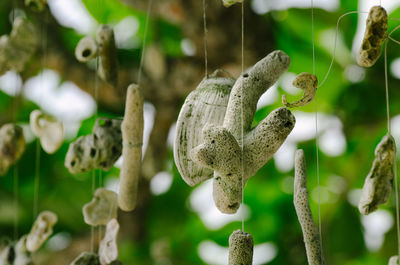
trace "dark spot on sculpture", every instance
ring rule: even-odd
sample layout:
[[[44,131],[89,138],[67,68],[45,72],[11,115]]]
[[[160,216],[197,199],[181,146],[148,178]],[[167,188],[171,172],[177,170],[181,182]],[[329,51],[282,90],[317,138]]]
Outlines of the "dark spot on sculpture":
[[[96,154],[96,149],[92,148],[90,150],[90,157],[94,158]]]
[[[10,264],[13,264],[15,259],[15,250],[13,246],[10,246],[10,247],[7,259]]]
[[[229,207],[227,208],[232,209],[237,209],[238,207],[238,203],[234,203],[227,206]]]
[[[89,49],[85,49],[82,53],[83,58],[84,57],[86,57],[90,56],[91,52]]]
[[[292,126],[292,122],[288,121],[287,121],[284,126],[287,127],[287,128]]]
[[[246,78],[249,76],[246,72],[244,75],[243,73],[243,77]]]
[[[118,155],[119,151],[118,153],[118,148],[115,146],[113,146],[112,149],[112,154],[115,155],[113,156]]]
[[[74,160],[72,161],[71,162],[71,166],[73,167],[76,163],[76,161]]]
[[[214,144],[215,142],[215,140],[212,140],[211,143]]]

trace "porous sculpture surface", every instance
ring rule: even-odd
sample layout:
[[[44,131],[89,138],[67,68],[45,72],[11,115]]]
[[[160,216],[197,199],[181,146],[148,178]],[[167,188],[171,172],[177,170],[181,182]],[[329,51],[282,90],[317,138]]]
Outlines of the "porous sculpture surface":
[[[4,124],[0,129],[0,175],[4,175],[8,172],[9,168],[19,160],[25,150],[26,144],[22,128],[20,126],[13,124]]]
[[[118,253],[117,238],[120,226],[119,225],[118,221],[115,219],[111,219],[108,223],[106,227],[106,230],[105,235],[103,239],[100,243],[99,250],[100,263],[103,265],[107,265],[112,263],[112,262],[117,260],[118,256]]]
[[[30,232],[27,237],[26,244],[26,249],[31,252],[34,252],[39,249],[46,240],[50,237],[53,232],[53,228],[56,223],[58,219],[56,214],[50,211],[45,211],[40,213],[35,222]]]
[[[243,232],[240,230],[236,230],[230,235],[229,240],[229,258],[228,265],[252,265],[253,257],[253,251],[254,243],[251,234]]]
[[[86,223],[92,226],[105,225],[112,219],[117,217],[118,206],[117,199],[117,194],[113,191],[102,188],[98,188],[95,192],[92,200],[88,203],[84,205],[83,210],[84,219]]]

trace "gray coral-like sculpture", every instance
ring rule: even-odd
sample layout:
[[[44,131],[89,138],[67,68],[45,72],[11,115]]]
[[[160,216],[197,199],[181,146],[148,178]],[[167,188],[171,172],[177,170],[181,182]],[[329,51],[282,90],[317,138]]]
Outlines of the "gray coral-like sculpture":
[[[280,147],[295,125],[295,118],[287,108],[278,108],[272,112],[253,129],[252,124],[258,100],[265,91],[276,82],[281,75],[289,68],[290,58],[282,51],[274,51],[261,60],[235,82],[231,92],[223,124],[219,125],[206,125],[203,130],[203,143],[193,149],[190,154],[191,159],[200,166],[214,170],[214,186],[213,195],[216,206],[222,213],[235,213],[239,207],[242,197],[242,188],[247,180],[257,172],[273,155]]]
[[[22,71],[29,60],[36,50],[39,41],[37,32],[35,26],[25,18],[18,17],[14,21],[12,30],[10,36],[4,35],[0,37],[0,76],[10,70],[14,70],[18,72]]]
[[[229,258],[228,265],[252,265],[253,257],[253,251],[254,243],[251,234],[244,232],[240,230],[236,230],[230,235],[229,240]]]
[[[305,162],[304,150],[297,150],[295,156],[295,169],[294,192],[294,204],[297,215],[303,232],[303,236],[306,248],[308,263],[310,265],[321,265],[325,264],[325,263],[321,246],[320,235],[317,227],[313,219],[312,213],[309,204],[309,193],[307,187],[306,160]]]
[[[367,20],[366,24],[366,28],[363,39],[362,44],[357,57],[357,62],[360,66],[365,67],[369,67],[373,66],[380,56],[381,47],[387,35],[388,21],[387,23],[388,17],[386,10],[381,6],[373,6],[370,10]]]
[[[65,165],[69,170],[73,174],[85,172],[100,168],[104,170],[109,170],[120,156],[122,151],[121,120],[104,118],[98,118],[93,130],[93,134],[79,137],[76,141],[70,144],[65,161]]]
[[[0,176],[6,174],[11,166],[15,164],[21,157],[25,150],[26,144],[22,128],[20,126],[13,124],[4,124],[0,129]]]
[[[373,162],[372,167],[365,181],[362,191],[362,193],[358,207],[361,214],[366,215],[376,210],[379,205],[386,203],[390,196],[392,189],[392,184],[394,175],[393,170],[393,166],[395,162],[395,158],[396,148],[394,140],[391,135],[385,135],[375,149],[375,158]]]

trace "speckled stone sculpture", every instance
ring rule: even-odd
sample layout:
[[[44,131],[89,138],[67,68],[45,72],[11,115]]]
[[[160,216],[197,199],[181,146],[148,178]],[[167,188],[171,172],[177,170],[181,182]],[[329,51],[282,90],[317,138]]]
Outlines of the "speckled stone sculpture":
[[[218,70],[208,77],[204,78],[197,88],[188,95],[180,111],[176,126],[176,131],[174,145],[174,157],[175,163],[180,174],[183,179],[188,185],[193,186],[198,184],[203,181],[213,177],[213,170],[199,165],[192,160],[189,155],[192,149],[202,143],[203,139],[202,130],[206,124],[221,125],[223,122],[230,93],[235,81],[234,79],[222,77],[222,70]]]
[[[100,263],[99,256],[95,253],[87,252],[83,252],[70,264],[73,265],[101,265]]]
[[[223,4],[225,7],[229,7],[237,3],[241,3],[245,0],[223,0]]]
[[[0,129],[0,175],[5,175],[10,167],[18,161],[24,152],[26,144],[22,128],[17,125],[13,124],[4,124]]]
[[[286,95],[282,95],[282,102],[285,107],[291,108],[304,106],[311,102],[315,95],[318,83],[317,77],[315,75],[304,72],[297,76],[293,82],[293,86],[302,89],[304,92],[303,97],[299,100],[295,102],[291,103],[287,102]]]
[[[58,121],[53,117],[49,115],[44,114],[39,110],[34,110],[30,115],[30,126],[33,132],[40,140],[41,145],[43,149],[46,153],[51,154],[55,153],[61,146],[63,142],[64,136],[64,128],[62,122]]]
[[[83,210],[84,219],[86,223],[92,226],[105,225],[112,219],[117,217],[118,204],[117,201],[117,194],[113,191],[102,188],[98,188],[95,192],[93,199],[88,203],[84,205]]]
[[[395,161],[396,146],[393,137],[390,135],[385,135],[375,149],[375,158],[373,162],[372,167],[365,181],[362,191],[362,193],[358,207],[361,214],[366,215],[376,210],[379,205],[386,203],[392,191],[393,171],[393,165]]]
[[[116,45],[115,41],[114,32],[111,26],[107,25],[100,25],[100,26],[97,32],[97,42],[99,46],[100,64],[100,70],[99,74],[102,79],[117,88],[118,82],[118,69],[117,62]]]
[[[108,223],[106,227],[106,230],[105,235],[103,239],[100,243],[99,250],[100,263],[103,265],[107,265],[112,263],[112,262],[117,260],[118,256],[117,236],[120,228],[118,221],[115,219],[111,219]]]
[[[257,172],[272,156],[280,147],[295,125],[295,118],[287,108],[278,108],[272,112],[253,129],[252,124],[258,100],[265,91],[276,82],[279,77],[289,68],[290,58],[282,51],[274,51],[260,61],[238,79],[232,89],[224,119],[223,125],[206,125],[203,130],[203,143],[191,150],[190,158],[199,165],[214,170],[214,184],[213,195],[216,206],[221,212],[230,214],[236,212],[240,205],[242,197],[242,188],[247,180]]]
[[[75,49],[75,56],[79,62],[87,62],[97,57],[98,53],[98,46],[95,39],[93,37],[89,36],[84,36],[78,43]]]
[[[14,70],[20,72],[24,69],[25,65],[31,57],[36,50],[39,42],[37,32],[35,26],[25,18],[17,17],[14,22],[12,30],[10,36],[4,35],[0,37],[0,76],[10,70]]]
[[[389,261],[388,265],[399,265],[399,261],[398,256],[392,256]]]
[[[370,10],[367,20],[366,24],[366,28],[362,44],[357,57],[357,62],[360,66],[365,67],[369,67],[373,66],[380,56],[381,47],[387,35],[387,31],[388,25],[387,23],[388,17],[386,10],[381,6],[373,6]]]
[[[297,215],[303,232],[303,236],[306,248],[308,263],[310,265],[321,265],[325,264],[325,263],[321,247],[320,237],[318,229],[314,222],[311,210],[309,204],[309,193],[307,187],[306,160],[305,160],[304,151],[300,149],[296,151],[295,158],[295,168],[294,191],[294,204]]]
[[[122,151],[121,120],[104,118],[98,118],[93,130],[93,134],[79,137],[76,141],[70,144],[65,161],[65,165],[69,170],[73,174],[90,171],[97,168],[100,168],[104,170],[109,170],[120,156]]]
[[[253,250],[254,244],[252,236],[248,233],[243,232],[240,230],[236,230],[230,235],[229,240],[229,260],[228,265],[252,265],[253,255]]]
[[[143,134],[144,121],[143,112],[143,107],[144,99],[140,87],[134,84],[133,84],[128,87],[126,101],[124,119],[122,123],[122,129],[123,147],[122,152],[123,158],[123,162],[120,174],[120,190],[118,196],[118,203],[120,208],[125,211],[131,211],[135,208],[137,199],[138,186],[140,175],[142,156]]]
[[[47,2],[47,0],[25,0],[25,5],[34,11],[38,11],[39,12],[44,10],[46,6]]]
[[[34,252],[39,249],[46,240],[50,237],[53,232],[53,228],[56,223],[58,219],[56,214],[52,212],[48,211],[43,211],[45,212],[40,213],[35,222],[30,232],[27,237],[26,244],[26,249],[31,252]]]

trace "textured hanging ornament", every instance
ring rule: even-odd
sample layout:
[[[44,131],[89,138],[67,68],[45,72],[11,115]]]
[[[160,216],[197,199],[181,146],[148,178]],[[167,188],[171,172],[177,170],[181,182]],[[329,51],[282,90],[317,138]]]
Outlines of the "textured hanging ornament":
[[[117,260],[118,256],[117,236],[120,228],[118,221],[115,219],[111,219],[108,223],[106,227],[106,230],[105,235],[103,239],[100,243],[99,249],[99,253],[100,261],[101,265],[107,265]]]
[[[122,124],[123,150],[122,148],[123,161],[120,176],[120,190],[118,196],[118,203],[121,209],[125,211],[131,211],[135,208],[137,200],[138,186],[140,175],[142,156],[143,134],[144,121],[143,114],[143,107],[144,99],[140,87],[135,84],[131,84],[127,90],[125,110],[125,114]]]
[[[241,3],[245,0],[221,0],[223,1],[223,5],[226,7],[229,7],[237,3]]]
[[[80,62],[87,62],[97,57],[98,53],[98,46],[95,39],[94,38],[90,36],[86,36],[81,39],[78,43],[75,49],[75,55],[76,59]]]
[[[40,213],[35,222],[30,232],[27,237],[26,244],[27,251],[34,252],[39,249],[46,240],[50,237],[53,232],[53,228],[56,223],[58,219],[56,214],[52,212],[48,211],[43,211],[45,212]]]
[[[63,142],[64,136],[64,128],[62,122],[57,121],[53,116],[47,115],[43,113],[39,110],[34,110],[30,115],[30,126],[33,132],[40,140],[41,145],[43,149],[46,153],[51,154],[55,153],[61,146]]]
[[[300,149],[296,151],[295,158],[295,169],[294,192],[294,204],[297,215],[303,232],[303,236],[306,248],[308,263],[310,265],[321,265],[325,264],[325,263],[321,247],[320,235],[316,225],[314,222],[311,210],[309,204],[309,193],[307,187],[306,162],[305,160],[304,151]]]
[[[17,162],[20,158],[24,152],[26,144],[22,128],[17,125],[13,124],[4,124],[0,129],[0,176],[6,174],[11,166]]]
[[[399,265],[399,261],[398,256],[392,256],[389,261],[388,265]]]
[[[236,230],[230,235],[229,240],[229,260],[228,265],[252,265],[253,255],[253,249],[254,245],[252,236],[248,233],[243,232],[240,230]]]
[[[39,42],[38,36],[35,26],[25,18],[18,17],[14,21],[12,30],[10,36],[4,35],[0,37],[0,76],[10,70],[14,70],[18,72],[23,71],[25,65],[29,60],[36,50]]]
[[[121,120],[116,119],[98,118],[93,130],[93,134],[79,137],[76,141],[70,144],[65,161],[65,165],[72,174],[80,173],[90,171],[99,168],[105,170],[109,170],[120,156],[122,151]]]
[[[99,257],[96,253],[88,252],[83,252],[70,264],[73,265],[101,265],[100,262]]]
[[[293,82],[293,86],[302,89],[304,92],[303,97],[299,100],[295,102],[291,103],[287,102],[286,95],[282,95],[282,102],[285,107],[292,108],[304,106],[310,103],[314,97],[315,95],[318,83],[317,77],[315,75],[304,72],[297,76]]]
[[[16,243],[15,248],[15,259],[13,264],[16,265],[34,265],[31,255],[26,246],[27,246],[27,236],[25,235],[23,236],[22,236],[20,240]]]
[[[44,10],[46,6],[47,2],[47,0],[25,0],[25,5],[34,11],[39,12]]]
[[[86,223],[92,226],[105,225],[112,219],[117,217],[118,206],[117,199],[117,194],[113,191],[102,188],[98,188],[95,192],[93,199],[88,203],[84,205],[83,210],[84,219]]]
[[[3,265],[13,265],[13,264],[15,257],[15,251],[14,246],[10,245],[9,245],[2,249],[2,250],[0,254],[0,264]]]
[[[117,59],[116,46],[115,41],[114,32],[111,26],[107,25],[101,25],[97,32],[97,42],[99,46],[100,64],[99,74],[102,79],[117,88],[118,82],[118,72]]]
[[[295,125],[295,118],[287,108],[278,108],[272,112],[254,128],[251,127],[256,109],[257,101],[266,90],[273,85],[288,68],[290,63],[289,57],[282,51],[274,51],[254,65],[248,72],[243,74],[235,83],[230,94],[223,126],[207,124],[203,129],[203,143],[191,150],[190,155],[191,159],[201,166],[214,170],[214,180],[213,195],[216,206],[221,212],[231,214],[236,212],[242,199],[242,185],[266,163],[280,147]],[[242,151],[242,133],[243,135],[243,154]]]
[[[366,28],[362,44],[357,57],[357,62],[360,66],[365,67],[369,67],[373,66],[380,56],[381,51],[381,47],[387,35],[387,30],[388,26],[387,22],[388,18],[386,10],[381,6],[374,6],[370,9],[366,24]]]
[[[231,90],[235,79],[222,77],[222,70],[217,70],[211,75],[203,79],[196,89],[189,94],[184,103],[180,111],[177,121],[175,138],[174,143],[174,157],[175,163],[180,174],[183,179],[188,185],[193,186],[198,184],[203,181],[213,177],[213,171],[193,162],[189,155],[190,151],[195,147],[202,143],[203,139],[202,132],[203,127],[207,124],[218,125],[222,125]]]
[[[390,196],[392,190],[393,172],[393,167],[395,160],[396,146],[393,137],[390,135],[385,135],[375,149],[375,158],[373,162],[372,167],[365,181],[358,207],[361,214],[366,215],[376,210],[380,204],[385,204]]]

